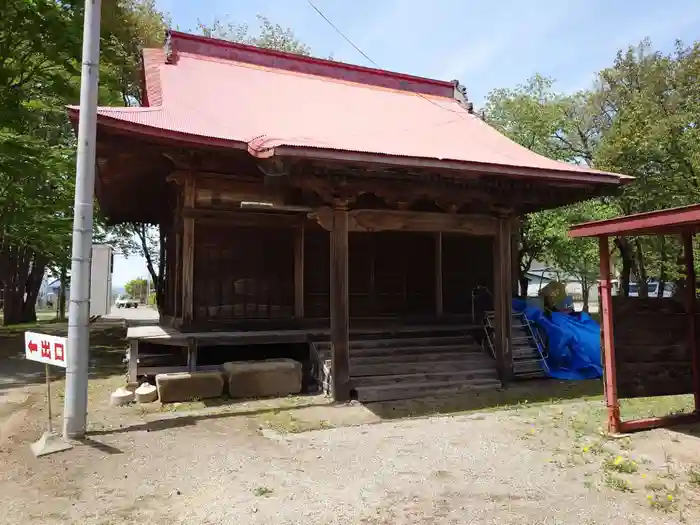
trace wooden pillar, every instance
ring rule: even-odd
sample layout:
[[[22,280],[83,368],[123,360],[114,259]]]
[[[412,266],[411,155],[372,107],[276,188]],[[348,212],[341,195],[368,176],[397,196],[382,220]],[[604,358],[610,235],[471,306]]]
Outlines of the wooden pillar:
[[[499,217],[496,234],[494,240],[493,254],[494,264],[494,325],[495,330],[494,335],[498,375],[503,387],[507,386],[512,376],[513,360],[511,349],[512,309],[512,260],[511,219],[507,217]]]
[[[128,375],[128,381],[131,383],[136,383],[138,379],[138,357],[139,353],[138,346],[138,339],[132,339],[129,344],[129,352]]]
[[[612,288],[610,264],[609,242],[608,237],[599,237],[600,266],[600,278],[599,289],[601,312],[601,336],[604,370],[604,391],[608,414],[608,429],[610,433],[618,433],[620,429],[620,414],[619,403],[617,394],[616,373],[615,352],[612,311]]]
[[[182,314],[182,294],[181,290],[182,274],[182,235],[179,222],[176,228],[175,241],[175,259],[173,279],[174,283],[174,318],[181,318]]]
[[[333,210],[333,227],[331,233],[330,268],[330,306],[331,328],[332,379],[333,400],[342,402],[350,400],[349,347],[349,306],[348,283],[348,214],[347,203],[343,201],[335,202]]]
[[[443,314],[443,234],[439,232],[435,234],[435,312],[437,317],[441,317]]]
[[[295,318],[300,319],[304,318],[304,255],[305,233],[305,228],[303,220],[300,220],[295,231],[294,254],[294,312]]]
[[[693,383],[693,389],[695,404],[695,413],[700,412],[700,357],[697,339],[698,339],[697,324],[697,306],[696,287],[697,279],[694,265],[693,242],[693,233],[685,232],[682,236],[686,269],[686,281],[687,295],[686,299],[688,319],[688,347],[691,354],[691,360]]]
[[[186,325],[191,323],[193,319],[193,311],[194,247],[194,234],[195,226],[193,217],[183,216],[182,255],[182,310],[183,324]],[[191,175],[186,179],[183,190],[184,196],[183,203],[185,209],[193,209],[195,206],[195,184],[194,177]]]
[[[517,232],[512,232],[511,237],[511,268],[512,282],[511,287],[513,296],[521,296],[521,291],[519,287],[520,283],[519,282],[519,237]],[[526,297],[527,293],[524,294]]]

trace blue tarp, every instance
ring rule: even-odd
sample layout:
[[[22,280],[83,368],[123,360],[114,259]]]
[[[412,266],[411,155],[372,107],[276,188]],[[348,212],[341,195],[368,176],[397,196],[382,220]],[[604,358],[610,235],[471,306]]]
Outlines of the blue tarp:
[[[600,325],[585,312],[570,313],[551,312],[551,317],[545,316],[545,312],[538,306],[532,305],[523,300],[513,299],[513,311],[520,313],[524,313],[526,318],[538,327],[545,343],[548,353],[547,363],[550,377],[565,380],[577,380],[598,378],[602,376],[600,337]]]

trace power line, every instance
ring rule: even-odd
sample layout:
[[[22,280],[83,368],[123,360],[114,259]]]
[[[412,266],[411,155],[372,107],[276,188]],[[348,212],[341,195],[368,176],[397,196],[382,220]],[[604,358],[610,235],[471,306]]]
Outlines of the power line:
[[[307,0],[307,3],[347,42],[368,61],[378,69],[382,69],[379,65],[360,48],[335,25],[313,2],[312,0]],[[407,85],[402,85],[398,79],[395,79],[396,81],[402,89],[407,89],[416,95],[437,107],[441,109],[458,115],[462,118],[464,118],[463,112],[454,110],[443,106],[430,99],[419,92],[413,90]]]
[[[377,63],[373,60],[355,44],[334,24],[311,0],[307,0],[308,4],[346,41],[366,59],[376,67],[380,68]]]

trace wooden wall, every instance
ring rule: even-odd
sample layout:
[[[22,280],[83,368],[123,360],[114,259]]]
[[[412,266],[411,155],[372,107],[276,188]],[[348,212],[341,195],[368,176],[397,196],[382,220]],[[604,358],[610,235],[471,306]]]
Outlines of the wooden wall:
[[[692,392],[692,378],[691,359],[688,342],[688,316],[684,307],[678,300],[667,298],[633,298],[613,297],[613,320],[618,397],[623,398],[685,394]]]
[[[226,322],[250,319],[294,319],[294,228],[235,226],[219,223],[197,222],[195,227],[194,272],[194,321],[198,323],[205,321]],[[358,318],[404,317],[428,319],[435,316],[436,272],[436,239],[434,233],[396,232],[350,232],[349,237],[349,279],[350,317]],[[471,314],[471,288],[481,284],[493,290],[492,238],[450,234],[443,234],[443,290],[445,314]],[[304,237],[304,318],[319,319],[329,318],[329,233],[314,224],[308,224]],[[169,283],[174,303],[178,299],[174,280]]]
[[[351,317],[372,317],[433,314],[435,307],[435,242],[432,233],[380,232],[375,233],[351,232],[349,236],[349,289]],[[311,230],[305,234],[305,315],[310,318],[323,318],[329,316],[329,234],[324,230]]]
[[[217,224],[196,224],[195,230],[194,269],[194,321],[223,321],[241,319],[270,319],[291,318],[293,314],[294,285],[293,272],[293,237],[291,229],[281,229],[245,227],[233,227]]]
[[[478,286],[485,286],[493,294],[494,284],[493,237],[470,236],[454,234],[443,234],[443,300],[445,313],[452,314],[471,314],[471,294],[473,289]],[[477,301],[476,307],[477,313],[493,308],[492,300],[487,296]]]

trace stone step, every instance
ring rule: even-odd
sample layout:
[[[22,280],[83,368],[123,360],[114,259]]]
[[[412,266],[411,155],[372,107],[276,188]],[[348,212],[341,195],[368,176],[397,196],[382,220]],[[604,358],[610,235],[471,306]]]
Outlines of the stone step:
[[[448,382],[461,381],[466,382],[478,379],[487,379],[498,380],[495,368],[485,369],[454,371],[402,374],[384,375],[360,377],[352,377],[352,383],[354,387],[375,386],[409,383],[432,382]]]
[[[500,388],[501,384],[498,380],[488,379],[476,379],[468,381],[449,381],[405,383],[377,386],[362,386],[356,388],[357,397],[358,401],[366,403],[384,401],[391,401],[441,395],[454,394],[464,392],[475,392],[485,390],[494,390]]]
[[[470,361],[463,358],[459,360],[449,361],[407,361],[398,362],[390,361],[374,364],[366,364],[360,365],[351,363],[350,370],[351,378],[369,376],[396,375],[404,374],[448,372],[457,371],[475,371],[479,370],[490,371],[495,370],[495,366],[492,360],[487,358]]]
[[[447,352],[429,351],[425,351],[422,353],[416,353],[402,354],[398,352],[389,355],[355,356],[351,351],[350,358],[350,365],[364,365],[390,363],[413,362],[461,361],[466,362],[481,362],[485,357],[482,352],[446,351]]]
[[[351,340],[350,345],[351,350],[386,348],[406,348],[415,346],[434,347],[457,345],[463,345],[467,346],[476,344],[473,338],[467,335],[459,336],[419,337],[390,338],[384,339],[379,338],[373,339]],[[330,348],[330,341],[315,342],[317,348],[322,349]]]

